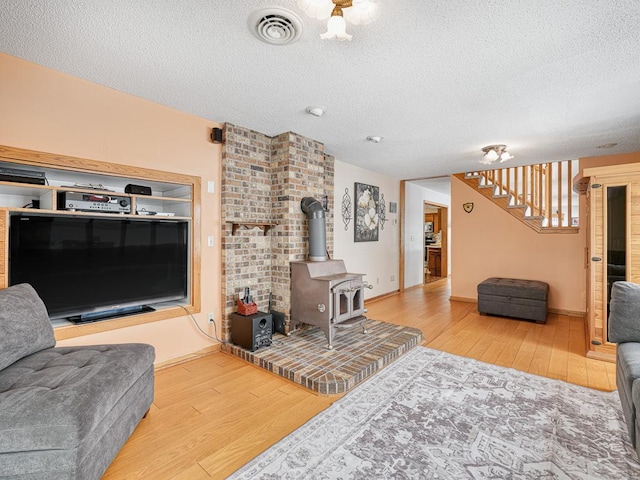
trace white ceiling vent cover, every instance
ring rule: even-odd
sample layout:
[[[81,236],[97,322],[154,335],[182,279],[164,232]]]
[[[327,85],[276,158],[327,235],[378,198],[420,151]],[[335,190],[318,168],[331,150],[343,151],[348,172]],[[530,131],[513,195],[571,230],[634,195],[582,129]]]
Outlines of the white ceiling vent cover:
[[[287,45],[293,43],[299,39],[302,33],[302,23],[299,17],[295,13],[282,8],[272,7],[259,10],[251,14],[249,18],[249,27],[253,34],[263,42],[275,45]]]

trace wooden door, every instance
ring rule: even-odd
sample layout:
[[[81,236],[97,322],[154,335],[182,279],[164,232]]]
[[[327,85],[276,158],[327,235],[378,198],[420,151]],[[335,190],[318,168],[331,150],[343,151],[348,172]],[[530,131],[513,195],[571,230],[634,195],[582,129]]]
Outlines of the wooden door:
[[[584,170],[585,174],[591,171],[588,203],[589,220],[588,273],[589,277],[587,283],[589,289],[587,310],[588,320],[588,349],[587,356],[615,362],[616,345],[608,341],[608,326],[609,304],[611,286],[616,281],[624,280],[640,283],[640,244],[632,242],[632,238],[640,238],[640,169],[623,175],[619,168],[609,167]]]

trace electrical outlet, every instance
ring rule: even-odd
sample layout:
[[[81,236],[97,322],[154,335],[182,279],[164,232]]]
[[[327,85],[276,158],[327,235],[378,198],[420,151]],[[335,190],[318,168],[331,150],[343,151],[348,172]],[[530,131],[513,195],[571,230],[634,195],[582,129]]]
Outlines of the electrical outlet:
[[[207,185],[207,189],[208,193],[215,193],[215,182],[213,181],[208,181]]]
[[[395,276],[393,275],[390,276],[390,281],[393,282],[395,281]]]
[[[379,278],[376,278],[376,284],[379,284]]]
[[[208,315],[208,322],[210,323],[214,323],[214,314],[213,312],[209,312]]]
[[[210,235],[207,240],[208,244],[209,247],[213,247],[215,245],[215,241],[214,236]]]

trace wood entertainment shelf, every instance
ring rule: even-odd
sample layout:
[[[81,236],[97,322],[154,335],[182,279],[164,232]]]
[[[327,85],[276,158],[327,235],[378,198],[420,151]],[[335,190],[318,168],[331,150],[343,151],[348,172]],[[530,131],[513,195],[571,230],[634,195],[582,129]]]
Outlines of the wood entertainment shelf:
[[[68,325],[55,327],[56,338],[60,340],[185,315],[184,307],[192,313],[200,312],[200,223],[201,181],[200,177],[41,152],[0,145],[0,169],[14,169],[44,174],[46,185],[34,184],[26,177],[18,178],[14,181],[6,181],[11,177],[3,173],[0,183],[0,288],[6,288],[9,284],[8,272],[9,228],[9,218],[11,214],[24,213],[65,216],[128,218],[139,220],[187,221],[189,225],[190,253],[188,288],[190,295],[187,305],[163,308],[151,313],[145,313],[83,325]],[[63,192],[69,192],[102,196],[117,196],[130,205],[130,213],[95,211],[75,211],[58,204],[58,195]],[[151,195],[124,193],[127,184],[141,185],[151,188]],[[88,184],[98,188],[87,188]]]

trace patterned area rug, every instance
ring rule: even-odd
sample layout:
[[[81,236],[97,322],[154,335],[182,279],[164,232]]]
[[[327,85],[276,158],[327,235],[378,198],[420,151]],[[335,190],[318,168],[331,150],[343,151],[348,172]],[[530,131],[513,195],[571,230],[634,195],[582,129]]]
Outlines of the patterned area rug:
[[[331,406],[232,475],[231,479],[489,479],[640,479],[640,465],[628,439],[617,392],[603,392],[492,365],[422,347],[416,347],[350,392]]]

